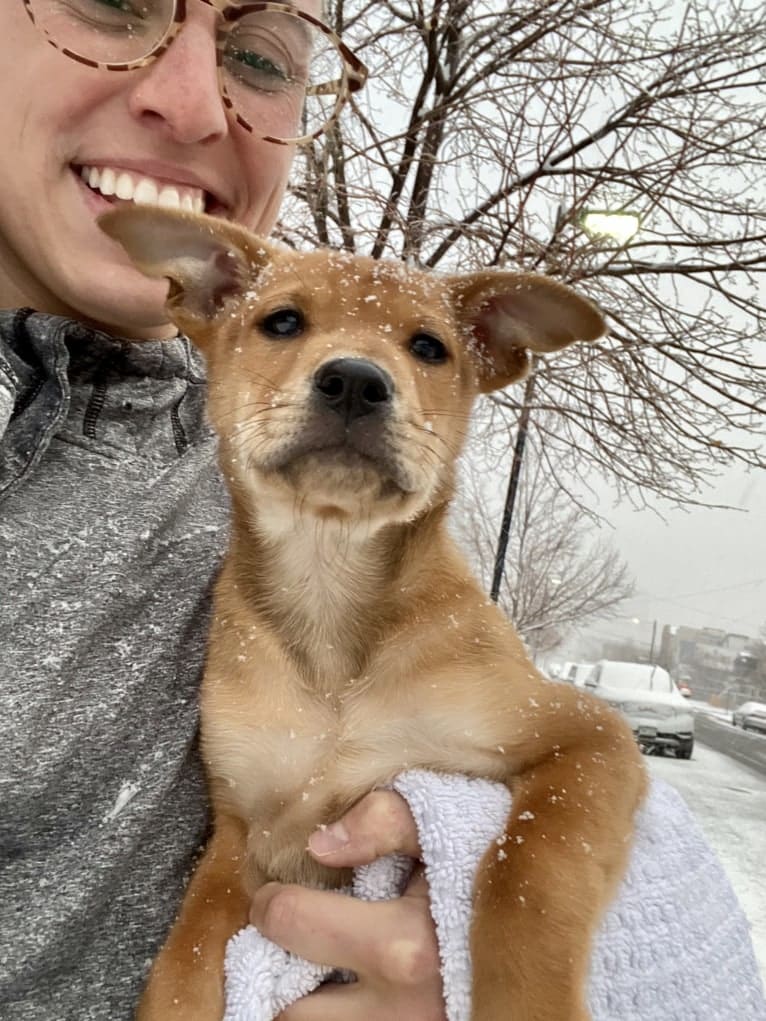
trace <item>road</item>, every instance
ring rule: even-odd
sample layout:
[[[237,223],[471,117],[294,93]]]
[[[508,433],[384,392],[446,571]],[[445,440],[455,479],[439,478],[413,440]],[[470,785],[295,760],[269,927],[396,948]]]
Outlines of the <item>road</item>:
[[[697,741],[692,759],[688,761],[651,756],[645,758],[650,771],[676,787],[696,817],[723,865],[752,926],[752,936],[763,979],[766,985],[766,777],[703,745]]]

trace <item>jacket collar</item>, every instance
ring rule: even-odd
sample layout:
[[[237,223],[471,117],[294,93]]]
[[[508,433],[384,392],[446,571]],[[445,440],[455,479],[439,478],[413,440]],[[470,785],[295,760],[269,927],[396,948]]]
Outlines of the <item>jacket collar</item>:
[[[47,447],[50,439],[67,414],[70,391],[67,376],[69,357],[65,340],[66,320],[22,310],[0,312],[0,500],[32,470]]]
[[[67,417],[73,386],[107,380],[122,381],[133,378],[173,379],[182,376],[193,383],[203,383],[202,370],[198,376],[189,360],[189,345],[185,339],[134,342],[114,338],[69,319],[22,309],[0,311],[0,501],[32,471]]]

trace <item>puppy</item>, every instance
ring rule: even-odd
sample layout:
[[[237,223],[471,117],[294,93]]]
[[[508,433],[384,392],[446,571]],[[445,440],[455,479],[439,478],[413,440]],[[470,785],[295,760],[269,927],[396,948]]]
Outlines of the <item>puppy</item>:
[[[223,956],[227,939],[246,923],[252,894],[266,880],[337,887],[349,877],[315,862],[306,852],[308,836],[404,769],[418,767],[503,781],[514,795],[502,856],[489,850],[478,873],[472,934],[473,1019],[485,1021],[585,1021],[588,966],[594,930],[623,870],[646,777],[629,728],[607,706],[573,687],[548,682],[538,673],[510,624],[479,587],[447,533],[446,514],[473,401],[479,393],[505,386],[525,373],[530,352],[549,352],[603,334],[603,318],[591,304],[551,279],[502,271],[440,277],[402,266],[330,251],[298,253],[274,246],[235,226],[207,217],[127,207],[107,213],[100,223],[147,275],[169,279],[168,315],[206,354],[210,380],[209,415],[220,437],[221,466],[230,487],[233,511],[231,545],[219,579],[201,698],[202,744],[214,815],[214,833],[189,887],[179,916],[152,970],[137,1016],[143,1021],[219,1021],[223,1013]]]

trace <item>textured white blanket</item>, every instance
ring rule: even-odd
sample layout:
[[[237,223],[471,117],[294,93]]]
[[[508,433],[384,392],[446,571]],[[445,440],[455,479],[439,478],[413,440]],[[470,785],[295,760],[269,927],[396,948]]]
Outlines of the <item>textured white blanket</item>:
[[[671,787],[655,779],[639,820],[630,866],[617,897],[601,924],[590,975],[590,1004],[594,1021],[766,1021],[766,1004],[746,920],[724,872],[682,799]],[[470,1021],[471,970],[468,940],[472,886],[478,864],[487,847],[501,834],[511,803],[506,787],[478,780],[413,771],[401,775],[393,786],[407,799],[418,826],[440,949],[448,1021]],[[316,988],[331,970],[296,958],[268,941],[251,925],[230,940],[226,961],[227,1021],[272,1021],[287,1005]],[[409,861],[394,856],[358,870],[353,893],[366,899],[385,899],[399,893],[409,874]]]

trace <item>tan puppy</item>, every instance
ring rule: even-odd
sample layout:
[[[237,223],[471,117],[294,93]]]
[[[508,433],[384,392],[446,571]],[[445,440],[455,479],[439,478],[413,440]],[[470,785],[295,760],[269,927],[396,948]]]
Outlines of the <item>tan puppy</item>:
[[[204,217],[127,208],[108,213],[101,222],[146,273],[170,279],[169,315],[206,353],[211,381],[209,411],[221,440],[221,462],[233,500],[233,534],[220,579],[202,693],[202,738],[214,812],[215,832],[188,889],[179,917],[152,971],[139,1011],[141,1021],[219,1021],[223,1012],[222,961],[226,942],[247,920],[251,896],[265,880],[336,886],[349,877],[317,864],[306,852],[308,836],[377,786],[413,766],[504,781],[514,794],[503,855],[488,851],[477,881],[472,941],[475,1021],[586,1021],[586,977],[594,929],[626,863],[634,816],[646,784],[639,754],[628,727],[608,707],[573,687],[548,682],[537,672],[508,621],[480,589],[447,533],[445,518],[472,404],[478,392],[504,386],[524,373],[529,351],[546,352],[603,334],[603,319],[588,302],[548,279],[499,271],[441,278],[402,266],[326,251],[299,254],[273,246],[232,225]]]

